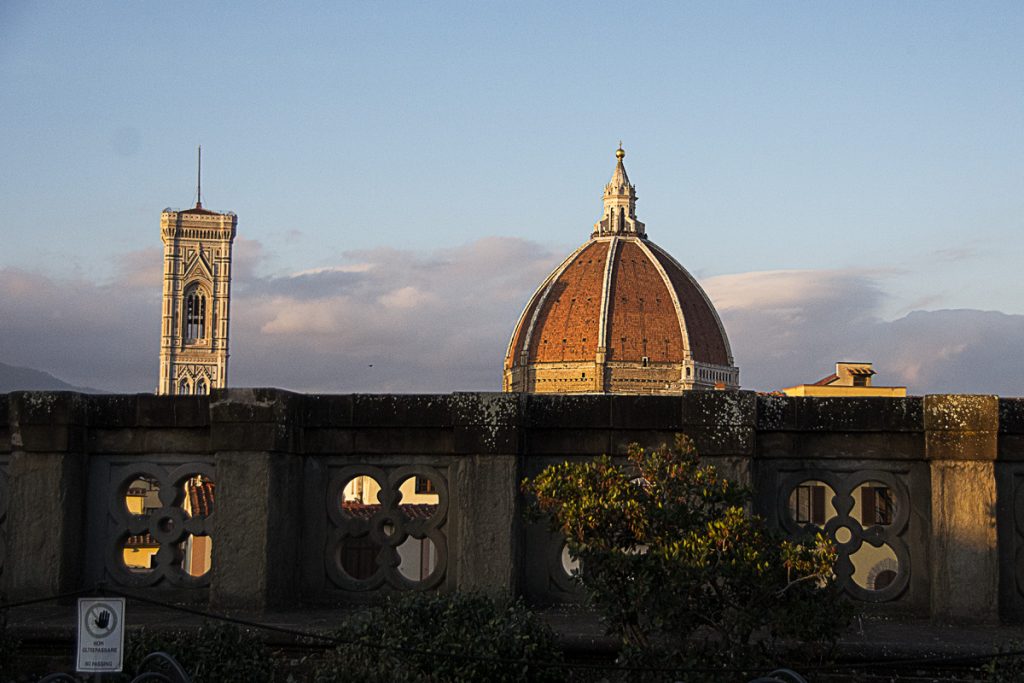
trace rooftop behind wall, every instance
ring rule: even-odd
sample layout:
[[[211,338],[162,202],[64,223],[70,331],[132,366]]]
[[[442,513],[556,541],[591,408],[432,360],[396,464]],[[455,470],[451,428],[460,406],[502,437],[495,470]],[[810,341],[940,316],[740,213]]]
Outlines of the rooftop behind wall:
[[[31,392],[0,395],[0,586],[9,601],[62,593],[101,582],[138,593],[220,607],[360,603],[391,591],[476,589],[524,595],[537,604],[578,600],[564,565],[561,539],[523,519],[519,482],[555,462],[624,452],[631,441],[655,447],[682,431],[692,436],[705,459],[754,489],[756,510],[775,526],[796,534],[804,524],[817,524],[839,541],[838,576],[851,596],[880,613],[983,622],[1024,619],[1024,451],[1024,400],[953,394],[901,399],[791,398],[740,392],[693,392],[675,397],[495,394],[401,395],[301,395],[273,389],[230,389],[207,396],[95,395]],[[131,514],[124,498],[140,479],[155,489],[145,515]],[[126,552],[154,552],[148,566],[129,566]],[[203,551],[212,543],[212,569],[204,573]]]

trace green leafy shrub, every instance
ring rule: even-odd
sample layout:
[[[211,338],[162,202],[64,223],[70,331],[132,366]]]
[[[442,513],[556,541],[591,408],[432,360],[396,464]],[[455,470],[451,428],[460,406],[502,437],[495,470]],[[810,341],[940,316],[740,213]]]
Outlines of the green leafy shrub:
[[[578,559],[582,568],[573,575],[593,603],[607,618],[610,633],[621,637],[623,663],[728,670],[762,666],[776,659],[783,644],[813,644],[815,656],[828,651],[851,616],[833,583],[834,546],[820,533],[804,544],[784,540],[747,511],[751,494],[718,475],[714,467],[701,464],[691,440],[679,435],[675,449],[663,446],[649,453],[635,444],[629,448],[628,465],[618,465],[608,455],[586,463],[566,463],[548,468],[522,486],[533,495],[533,510],[550,516],[553,527],[564,534],[571,556]],[[706,670],[695,677],[708,679]]]
[[[554,681],[564,679],[561,670],[530,665],[524,662],[551,662],[560,659],[551,630],[519,601],[495,601],[483,595],[459,593],[448,595],[418,592],[398,595],[344,628],[337,635],[347,642],[330,652],[315,672],[315,680],[320,683],[351,680],[363,683],[418,681]],[[463,657],[448,657],[422,653],[454,653]]]
[[[174,657],[189,675],[194,683],[230,681],[245,681],[255,683],[274,680],[274,661],[268,648],[255,632],[241,629],[235,625],[220,623],[204,623],[197,628],[177,631],[140,629],[128,632],[125,662],[125,671],[134,672],[146,656],[157,651],[162,651]]]

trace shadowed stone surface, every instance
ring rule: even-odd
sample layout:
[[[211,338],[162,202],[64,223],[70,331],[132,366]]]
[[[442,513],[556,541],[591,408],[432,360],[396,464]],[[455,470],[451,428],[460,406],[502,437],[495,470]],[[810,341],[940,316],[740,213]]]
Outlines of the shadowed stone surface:
[[[705,460],[756,491],[757,510],[775,525],[787,514],[788,494],[779,484],[823,477],[839,482],[890,480],[909,509],[905,528],[888,530],[888,541],[904,547],[904,590],[870,606],[887,614],[914,613],[940,620],[988,622],[1024,618],[1024,401],[987,396],[934,396],[899,399],[829,399],[758,396],[750,392],[690,392],[681,396],[646,396],[489,394],[317,396],[270,389],[230,389],[205,397],[19,392],[0,396],[0,479],[6,480],[6,517],[0,517],[0,587],[11,601],[80,588],[85,576],[103,576],[110,551],[99,547],[110,508],[124,492],[94,488],[98,463],[124,468],[135,462],[209,462],[216,483],[215,512],[211,518],[213,559],[208,588],[194,599],[220,607],[266,609],[303,603],[340,604],[367,602],[395,589],[416,588],[416,582],[392,581],[367,592],[330,579],[341,560],[330,553],[351,533],[329,495],[330,482],[349,473],[377,472],[382,481],[404,481],[429,471],[448,490],[444,522],[429,532],[443,535],[443,576],[431,579],[430,589],[521,593],[538,604],[577,600],[560,568],[558,539],[524,520],[520,482],[548,465],[607,453],[621,457],[632,441],[650,447],[672,442],[677,432],[691,435]],[[368,522],[380,525],[397,510],[391,493]],[[428,531],[409,521],[402,538],[420,539]]]

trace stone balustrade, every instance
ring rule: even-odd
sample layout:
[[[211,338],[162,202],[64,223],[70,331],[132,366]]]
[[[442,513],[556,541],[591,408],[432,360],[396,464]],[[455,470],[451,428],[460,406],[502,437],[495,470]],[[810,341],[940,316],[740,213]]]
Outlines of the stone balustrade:
[[[795,535],[816,525],[835,538],[840,556],[836,571],[844,589],[870,611],[943,620],[987,622],[1024,621],[1024,399],[944,394],[905,398],[794,398],[739,392],[691,392],[681,396],[532,395],[461,393],[442,395],[305,395],[270,389],[230,389],[203,396],[92,395],[58,392],[22,392],[0,395],[0,590],[8,601],[62,593],[101,583],[164,599],[228,608],[348,604],[373,601],[386,592],[405,590],[473,590],[521,594],[536,605],[577,600],[562,542],[543,525],[526,522],[518,483],[554,463],[607,453],[622,455],[632,441],[655,447],[682,431],[693,438],[705,461],[755,490],[755,509],[771,524]]]

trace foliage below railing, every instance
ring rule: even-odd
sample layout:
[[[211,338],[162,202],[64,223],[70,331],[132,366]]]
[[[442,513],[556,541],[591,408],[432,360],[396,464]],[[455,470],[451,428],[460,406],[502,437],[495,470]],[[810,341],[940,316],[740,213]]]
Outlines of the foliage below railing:
[[[834,584],[835,547],[820,533],[801,544],[783,539],[747,511],[751,493],[719,476],[714,467],[702,465],[690,438],[678,436],[675,449],[664,447],[648,452],[634,444],[629,450],[628,465],[617,464],[606,455],[589,462],[553,465],[522,485],[533,497],[533,512],[549,514],[554,528],[564,534],[571,557],[580,562],[574,578],[608,619],[610,632],[622,639],[624,662],[659,662],[682,666],[752,667],[775,659],[784,643],[806,643],[820,653],[828,650],[848,622],[850,611]]]

